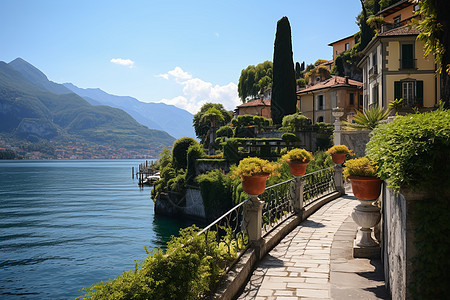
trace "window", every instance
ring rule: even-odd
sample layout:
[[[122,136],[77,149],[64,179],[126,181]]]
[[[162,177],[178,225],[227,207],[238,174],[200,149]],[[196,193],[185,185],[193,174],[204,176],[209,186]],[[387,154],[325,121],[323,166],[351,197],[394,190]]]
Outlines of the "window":
[[[317,122],[319,122],[317,123],[322,122],[323,124],[324,120],[323,116],[321,116],[317,118]]]
[[[420,8],[419,4],[416,4],[414,7],[414,11],[418,11]]]
[[[394,28],[400,26],[401,16],[398,16],[393,19],[394,23]]]
[[[354,105],[354,94],[352,93],[348,94],[350,95],[349,104],[350,105]]]
[[[359,106],[362,107],[363,107],[363,95],[360,95],[359,98]]]
[[[414,64],[414,51],[413,44],[402,44],[401,51],[401,69],[412,69],[415,67]]]
[[[378,84],[375,84],[372,88],[371,99],[369,107],[378,106],[378,100],[379,96],[378,91]]]
[[[345,51],[348,51],[349,49],[349,43],[346,43],[345,46]]]
[[[318,95],[317,98],[317,110],[324,110],[324,96],[322,95]]]
[[[423,81],[416,81],[407,80],[403,81],[398,81],[394,82],[394,99],[398,99],[403,98],[403,106],[406,107],[416,106],[421,107],[423,106]]]

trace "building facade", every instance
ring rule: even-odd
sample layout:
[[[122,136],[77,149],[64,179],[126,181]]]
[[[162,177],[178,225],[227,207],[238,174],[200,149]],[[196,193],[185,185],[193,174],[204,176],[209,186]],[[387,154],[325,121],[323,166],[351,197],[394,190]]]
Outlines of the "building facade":
[[[332,115],[332,109],[337,107],[344,108],[344,118],[351,122],[353,116],[362,106],[362,83],[354,80],[338,76],[332,76],[332,78],[319,82],[307,88],[297,92],[298,98],[297,106],[300,112],[311,120],[314,124],[319,122],[332,123],[334,122],[334,118]]]
[[[440,98],[440,83],[439,78],[436,74],[436,68],[433,56],[424,57],[424,43],[416,39],[419,33],[415,27],[407,26],[417,6],[413,1],[402,1],[378,13],[384,16],[384,23],[381,28],[381,32],[372,40],[362,52],[363,57],[357,66],[363,70],[363,108],[378,106],[386,109],[393,100],[403,99],[402,104],[406,110],[413,107],[424,108],[430,108],[436,106]]]

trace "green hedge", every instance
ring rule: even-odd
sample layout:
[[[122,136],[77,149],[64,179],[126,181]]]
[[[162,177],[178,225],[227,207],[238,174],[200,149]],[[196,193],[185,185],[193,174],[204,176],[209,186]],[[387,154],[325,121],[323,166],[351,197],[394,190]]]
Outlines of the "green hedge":
[[[396,117],[391,123],[379,125],[372,133],[371,139],[367,145],[366,152],[369,157],[379,163],[379,175],[388,181],[390,187],[397,191],[402,187],[406,186],[412,189],[434,191],[440,195],[442,188],[450,188],[450,110],[438,110],[437,111]]]

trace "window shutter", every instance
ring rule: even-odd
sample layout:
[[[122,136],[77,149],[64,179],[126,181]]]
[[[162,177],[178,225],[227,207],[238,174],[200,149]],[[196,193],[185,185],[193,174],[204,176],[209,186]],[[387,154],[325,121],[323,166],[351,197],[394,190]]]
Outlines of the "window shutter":
[[[397,99],[403,98],[402,97],[402,83],[399,81],[395,81],[394,84],[394,100]]]
[[[409,69],[414,68],[413,46],[412,44],[411,44],[403,44],[402,47],[402,69]]]
[[[416,84],[416,103],[421,107],[423,107],[423,81],[417,81]]]

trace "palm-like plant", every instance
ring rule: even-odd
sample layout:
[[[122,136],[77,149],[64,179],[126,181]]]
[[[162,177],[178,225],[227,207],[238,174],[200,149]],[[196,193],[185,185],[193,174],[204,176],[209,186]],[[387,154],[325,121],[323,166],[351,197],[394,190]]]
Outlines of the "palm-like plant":
[[[213,107],[211,107],[203,114],[200,120],[201,122],[210,121],[212,129],[216,127],[216,122],[219,122],[224,121],[224,118],[222,114],[217,108]]]
[[[386,120],[390,112],[381,108],[377,106],[361,111],[358,111],[356,115],[353,118],[354,123],[344,121],[343,123],[346,129],[369,130],[373,130],[382,120]]]

